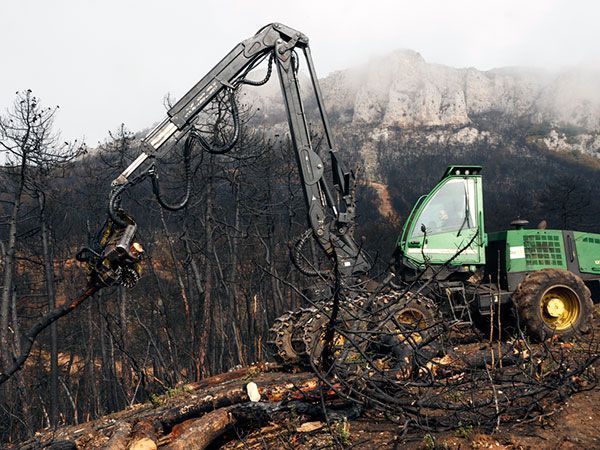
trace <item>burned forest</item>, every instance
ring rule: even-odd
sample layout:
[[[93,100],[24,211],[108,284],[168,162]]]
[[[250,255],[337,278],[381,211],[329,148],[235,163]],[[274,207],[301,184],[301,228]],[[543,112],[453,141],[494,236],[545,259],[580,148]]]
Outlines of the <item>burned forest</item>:
[[[31,90],[19,92],[0,118],[0,243],[0,440],[6,448],[202,449],[207,448],[441,448],[466,446],[520,448],[536,444],[521,437],[538,433],[557,447],[569,429],[549,437],[546,428],[576,416],[577,405],[596,422],[600,360],[600,235],[596,218],[600,212],[599,165],[596,156],[557,152],[538,143],[539,124],[507,114],[481,113],[468,119],[486,139],[422,141],[422,134],[468,133],[458,126],[388,127],[384,139],[374,139],[377,130],[365,123],[349,123],[335,106],[329,122],[324,101],[306,36],[281,24],[270,24],[236,47],[178,102],[166,101],[167,117],[150,130],[136,132],[121,123],[97,147],[62,139],[53,122],[60,109],[50,108]],[[287,118],[266,114],[250,94],[278,76]],[[600,446],[597,436],[582,424],[574,445]],[[310,98],[303,101],[299,70],[308,72]]]

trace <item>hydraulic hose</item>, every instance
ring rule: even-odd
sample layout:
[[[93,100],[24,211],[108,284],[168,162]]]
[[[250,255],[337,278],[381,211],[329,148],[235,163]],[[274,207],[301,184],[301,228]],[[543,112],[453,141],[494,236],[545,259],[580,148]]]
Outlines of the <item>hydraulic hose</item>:
[[[290,258],[295,267],[303,274],[306,276],[314,277],[321,276],[326,276],[328,272],[314,269],[307,264],[303,255],[302,256],[302,251],[308,240],[312,235],[313,232],[312,229],[307,229],[300,237],[293,246],[290,250]]]
[[[128,189],[144,180],[147,176],[151,174],[150,172],[144,172],[135,178],[123,184],[113,188],[110,194],[109,199],[108,211],[110,219],[119,227],[123,228],[131,223],[121,218],[124,213],[120,208],[121,194]]]
[[[112,190],[109,199],[109,204],[108,209],[109,215],[111,219],[117,226],[121,227],[125,227],[129,224],[123,220],[119,216],[117,210],[119,209],[120,199],[121,194],[129,187],[131,186],[131,183],[126,183],[117,187]]]
[[[184,166],[186,185],[186,190],[183,198],[178,204],[171,204],[167,202],[161,197],[160,186],[157,173],[153,170],[149,173],[151,177],[153,193],[161,207],[170,211],[177,211],[183,209],[187,204],[191,195],[191,151],[196,135],[190,132],[184,143],[184,149],[183,153],[184,161]]]
[[[251,65],[237,81],[236,84],[236,89],[239,85],[244,84],[252,86],[261,86],[267,83],[271,77],[274,57],[273,53],[270,53],[267,70],[265,77],[261,80],[248,80],[246,77],[251,70],[261,63],[264,59],[261,58]]]
[[[265,76],[262,80],[249,80],[246,77],[253,69],[263,61],[266,55],[256,58],[254,61],[234,83],[234,88],[229,90],[229,97],[230,109],[233,121],[233,136],[226,142],[218,146],[204,138],[201,133],[197,133],[196,137],[201,146],[210,153],[215,154],[223,154],[229,152],[238,142],[240,135],[240,126],[239,111],[235,95],[236,90],[242,85],[261,86],[267,83],[272,75],[273,62],[274,58],[272,52],[269,57],[267,72]]]
[[[154,166],[147,172],[139,177],[113,189],[110,195],[108,211],[111,219],[118,227],[124,227],[129,224],[120,217],[119,210],[121,196],[126,189],[139,182],[148,175],[151,177],[153,192],[159,204],[164,208],[170,211],[177,211],[183,209],[187,204],[191,196],[192,173],[191,166],[191,151],[196,140],[207,152],[214,154],[223,154],[232,150],[239,140],[240,134],[240,124],[239,111],[234,92],[243,84],[254,86],[260,86],[266,84],[271,77],[274,57],[272,52],[269,56],[266,76],[261,80],[249,80],[245,77],[266,58],[266,54],[257,57],[253,62],[234,83],[233,87],[228,90],[230,109],[233,121],[233,134],[229,140],[221,145],[217,145],[203,137],[201,133],[193,131],[188,135],[184,144],[184,165],[186,184],[186,189],[184,197],[179,203],[173,204],[167,202],[161,195],[160,184]],[[314,276],[320,274],[314,270]]]

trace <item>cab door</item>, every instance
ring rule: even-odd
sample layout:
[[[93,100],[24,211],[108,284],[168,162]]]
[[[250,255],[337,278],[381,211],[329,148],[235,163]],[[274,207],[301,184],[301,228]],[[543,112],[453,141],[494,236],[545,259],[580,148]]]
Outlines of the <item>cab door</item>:
[[[485,264],[485,255],[483,243],[483,220],[481,178],[477,176],[469,177],[450,177],[442,180],[423,202],[412,220],[405,243],[404,256],[420,267],[426,264],[477,265]]]

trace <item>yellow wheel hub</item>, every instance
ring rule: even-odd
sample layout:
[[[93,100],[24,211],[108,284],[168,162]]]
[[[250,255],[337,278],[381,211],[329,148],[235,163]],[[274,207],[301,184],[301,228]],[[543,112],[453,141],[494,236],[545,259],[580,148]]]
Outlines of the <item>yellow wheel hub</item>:
[[[399,329],[395,329],[394,332],[399,335],[403,335],[405,339],[409,339],[418,344],[422,339],[421,334],[415,330],[422,330],[426,329],[427,325],[425,318],[421,312],[415,309],[408,308],[403,310],[398,314],[396,314],[395,318],[398,323],[402,325],[406,325],[410,328],[415,331],[411,333],[407,333]]]
[[[426,326],[425,319],[420,311],[410,309],[406,309],[396,316],[397,322],[419,328],[420,329],[424,329]]]
[[[555,286],[549,289],[543,294],[540,306],[542,319],[550,327],[558,331],[565,330],[573,326],[577,321],[580,315],[580,303],[579,296],[569,286]]]
[[[548,301],[546,306],[547,312],[551,317],[557,318],[564,314],[565,308],[563,301],[559,298],[553,298]]]

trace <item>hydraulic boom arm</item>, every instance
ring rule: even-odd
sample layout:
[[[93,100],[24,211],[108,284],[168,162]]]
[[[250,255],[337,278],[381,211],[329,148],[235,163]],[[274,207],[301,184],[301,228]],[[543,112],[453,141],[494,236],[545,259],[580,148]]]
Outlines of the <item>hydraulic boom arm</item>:
[[[282,24],[274,23],[264,27],[254,36],[240,43],[228,54],[168,111],[168,116],[143,139],[144,152],[113,181],[113,193],[111,200],[110,214],[114,222],[124,221],[115,216],[115,199],[125,188],[135,180],[134,174],[151,166],[151,161],[171,138],[178,140],[190,132],[199,113],[220,93],[228,90],[230,94],[242,84],[262,84],[245,80],[245,75],[268,56],[276,65],[287,113],[292,143],[296,157],[308,212],[309,229],[300,240],[291,254],[297,266],[301,247],[312,233],[327,255],[335,261],[343,282],[348,283],[369,271],[371,265],[353,238],[355,212],[354,199],[354,174],[346,169],[338,159],[306,36]],[[311,142],[297,75],[298,63],[298,53],[300,49],[304,55],[318,107],[332,168],[333,193],[324,176],[324,162],[314,150]],[[304,268],[306,274],[317,274],[314,270]],[[232,145],[216,153],[225,153]],[[238,121],[235,109],[234,122]]]

